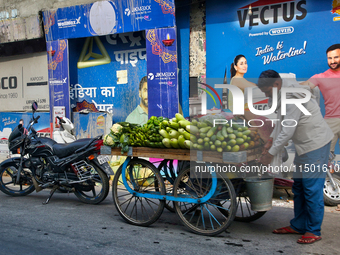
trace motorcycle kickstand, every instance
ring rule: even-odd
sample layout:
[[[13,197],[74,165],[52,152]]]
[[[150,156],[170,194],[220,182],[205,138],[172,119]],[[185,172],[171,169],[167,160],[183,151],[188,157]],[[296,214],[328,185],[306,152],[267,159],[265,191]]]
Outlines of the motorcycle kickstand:
[[[51,191],[49,196],[46,201],[41,204],[45,205],[48,204],[55,191],[57,190],[59,186],[58,185],[54,185]]]

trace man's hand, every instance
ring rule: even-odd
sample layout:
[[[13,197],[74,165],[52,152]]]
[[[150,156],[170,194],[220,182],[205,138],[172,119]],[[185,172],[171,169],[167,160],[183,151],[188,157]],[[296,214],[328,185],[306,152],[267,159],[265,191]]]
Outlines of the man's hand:
[[[271,147],[273,142],[272,138],[271,138],[269,139],[268,140],[266,144],[265,144],[263,148],[262,155],[267,154],[265,153],[269,153],[268,152]]]
[[[266,153],[261,156],[260,163],[267,166],[268,165],[270,164],[274,156],[272,155],[268,152]]]

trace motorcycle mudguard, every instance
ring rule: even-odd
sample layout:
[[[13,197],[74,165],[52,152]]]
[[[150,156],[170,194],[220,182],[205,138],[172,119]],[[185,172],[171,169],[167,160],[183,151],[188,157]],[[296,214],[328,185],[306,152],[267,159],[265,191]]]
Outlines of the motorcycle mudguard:
[[[19,157],[15,157],[13,158],[9,158],[5,160],[2,162],[1,162],[0,166],[1,168],[4,167],[11,165],[13,163],[20,163],[20,159],[22,158]]]

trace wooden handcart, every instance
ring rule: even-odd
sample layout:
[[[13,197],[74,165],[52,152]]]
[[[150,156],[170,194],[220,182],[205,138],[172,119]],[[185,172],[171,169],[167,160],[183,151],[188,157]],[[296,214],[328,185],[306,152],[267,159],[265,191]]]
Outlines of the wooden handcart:
[[[223,152],[187,150],[177,149],[161,149],[141,147],[130,147],[128,153],[122,154],[120,148],[113,148],[105,147],[106,154],[110,149],[111,155],[127,156],[123,165],[116,171],[112,186],[114,203],[119,213],[128,223],[141,226],[147,226],[155,222],[163,212],[164,207],[177,213],[183,224],[195,233],[206,235],[216,235],[226,230],[235,218],[242,221],[252,221],[262,216],[265,212],[252,212],[242,178],[236,178],[229,173],[213,170],[217,163],[222,167],[239,166],[248,162],[255,162],[261,154],[261,148],[238,152]],[[163,159],[158,166],[142,158],[156,158]]]

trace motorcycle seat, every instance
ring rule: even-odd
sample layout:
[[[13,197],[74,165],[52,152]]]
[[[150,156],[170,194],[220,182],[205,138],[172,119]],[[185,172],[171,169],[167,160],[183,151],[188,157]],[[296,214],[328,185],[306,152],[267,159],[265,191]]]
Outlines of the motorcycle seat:
[[[86,138],[78,140],[77,140],[74,142],[66,144],[61,144],[57,143],[53,145],[53,149],[55,154],[60,158],[63,158],[68,156],[74,153],[79,149],[88,147],[96,138]]]

